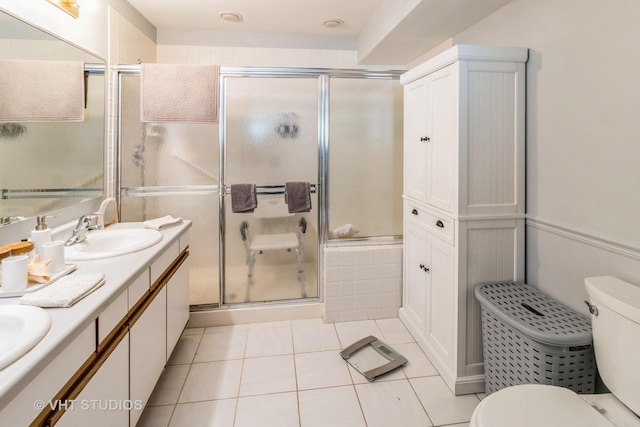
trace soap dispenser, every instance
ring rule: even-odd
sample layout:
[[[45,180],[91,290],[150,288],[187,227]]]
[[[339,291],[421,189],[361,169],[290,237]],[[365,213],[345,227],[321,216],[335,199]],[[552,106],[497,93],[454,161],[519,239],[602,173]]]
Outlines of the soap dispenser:
[[[51,242],[51,231],[48,227],[46,223],[46,216],[42,215],[37,217],[37,223],[35,229],[31,231],[31,239],[35,246],[35,253],[41,255],[42,253],[42,245],[45,243]]]

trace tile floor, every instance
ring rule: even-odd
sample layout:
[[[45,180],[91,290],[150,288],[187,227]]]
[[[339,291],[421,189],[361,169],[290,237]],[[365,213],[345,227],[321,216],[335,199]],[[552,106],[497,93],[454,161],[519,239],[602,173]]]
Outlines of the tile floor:
[[[465,427],[482,395],[454,396],[399,319],[374,320],[327,324],[320,319],[314,319],[189,329],[185,330],[159,382],[139,425],[145,427],[286,427],[291,426],[314,427],[442,426]],[[339,357],[339,350],[367,335],[374,335],[391,345],[410,361],[405,367],[371,383]]]

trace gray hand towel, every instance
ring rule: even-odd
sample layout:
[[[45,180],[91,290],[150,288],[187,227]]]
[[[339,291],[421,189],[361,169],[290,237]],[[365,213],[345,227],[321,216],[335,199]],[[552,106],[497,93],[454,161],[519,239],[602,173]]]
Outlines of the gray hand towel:
[[[232,213],[251,213],[257,208],[256,184],[231,184],[231,195]]]
[[[306,182],[287,182],[285,185],[285,203],[287,203],[289,213],[309,212],[312,208],[311,204],[310,183]]]

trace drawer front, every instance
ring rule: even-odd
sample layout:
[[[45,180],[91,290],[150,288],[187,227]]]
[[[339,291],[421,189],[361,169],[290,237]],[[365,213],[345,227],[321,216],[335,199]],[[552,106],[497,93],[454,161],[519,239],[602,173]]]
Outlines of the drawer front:
[[[151,285],[155,284],[155,283],[165,271],[178,256],[180,253],[180,241],[176,241],[150,266],[150,272],[151,276],[150,281]]]
[[[131,310],[138,301],[145,296],[150,290],[150,273],[148,267],[130,286],[128,290],[128,310]]]
[[[454,232],[454,223],[453,219],[444,215],[439,215],[429,211],[407,200],[405,204],[405,218],[409,219],[418,223],[427,229],[431,233],[435,235],[450,245],[455,247]]]
[[[106,308],[98,317],[98,343],[100,347],[104,340],[125,317],[128,311],[128,294],[125,290],[121,295]]]

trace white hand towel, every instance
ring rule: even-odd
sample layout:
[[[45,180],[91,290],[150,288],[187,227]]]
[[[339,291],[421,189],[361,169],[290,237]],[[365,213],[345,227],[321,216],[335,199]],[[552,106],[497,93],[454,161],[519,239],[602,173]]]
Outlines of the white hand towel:
[[[151,220],[145,221],[143,223],[144,228],[152,229],[160,231],[175,225],[182,223],[182,218],[174,218],[170,215],[168,215],[163,217]]]
[[[42,290],[21,296],[20,304],[37,306],[45,308],[52,307],[69,307],[95,290],[105,283],[104,274],[100,273],[92,274],[72,274],[61,278]]]

